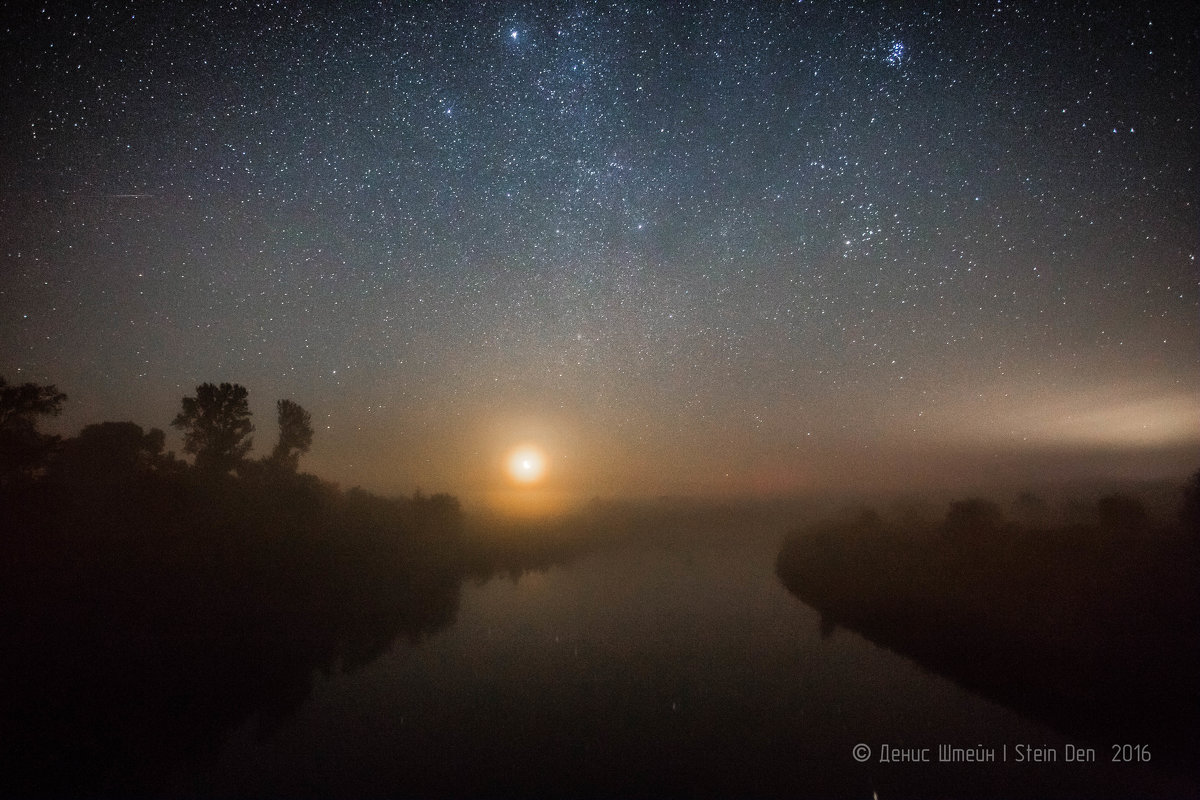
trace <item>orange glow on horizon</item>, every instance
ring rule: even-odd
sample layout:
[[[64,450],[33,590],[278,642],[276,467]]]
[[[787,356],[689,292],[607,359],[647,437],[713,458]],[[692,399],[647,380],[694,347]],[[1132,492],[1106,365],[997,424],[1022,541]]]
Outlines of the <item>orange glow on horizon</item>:
[[[546,458],[540,449],[532,445],[523,445],[510,452],[506,464],[509,477],[519,485],[530,486],[537,484],[543,479],[546,471]]]

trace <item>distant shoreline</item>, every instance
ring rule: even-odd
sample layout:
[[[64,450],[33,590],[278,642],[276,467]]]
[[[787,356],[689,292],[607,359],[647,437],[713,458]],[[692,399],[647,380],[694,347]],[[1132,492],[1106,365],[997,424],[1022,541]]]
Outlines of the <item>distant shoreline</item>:
[[[1196,775],[1200,774],[1200,640],[1197,541],[1180,529],[1080,524],[1040,529],[995,522],[955,527],[950,521],[934,529],[917,531],[886,524],[870,513],[854,523],[826,523],[793,532],[786,539],[777,558],[776,574],[790,592],[820,613],[825,634],[844,626],[972,690],[1065,733],[1105,745],[1127,741],[1150,742],[1159,762]]]

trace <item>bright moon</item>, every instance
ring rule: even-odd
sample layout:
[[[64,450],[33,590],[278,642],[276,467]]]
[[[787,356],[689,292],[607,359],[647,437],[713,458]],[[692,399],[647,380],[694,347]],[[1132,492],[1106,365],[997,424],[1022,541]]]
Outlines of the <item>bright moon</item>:
[[[541,451],[535,447],[526,445],[519,448],[512,452],[507,461],[509,475],[518,483],[531,484],[541,479],[545,471],[545,458]]]

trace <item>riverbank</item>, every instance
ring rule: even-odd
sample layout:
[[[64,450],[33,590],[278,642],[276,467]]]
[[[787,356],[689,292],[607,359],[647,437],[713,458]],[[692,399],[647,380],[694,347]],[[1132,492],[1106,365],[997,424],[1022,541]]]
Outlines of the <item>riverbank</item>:
[[[1197,542],[1180,528],[1150,526],[1141,518],[1109,514],[1107,522],[1039,528],[1004,523],[989,503],[971,501],[953,504],[945,522],[921,529],[886,523],[871,513],[854,522],[824,523],[790,534],[777,559],[777,575],[790,592],[822,614],[825,632],[844,626],[970,689],[1067,733],[1106,748],[1118,744],[1150,744],[1151,757],[1195,773],[1198,753],[1200,670],[1200,600]]]
[[[172,780],[213,758],[228,734],[249,722],[266,732],[280,725],[308,700],[318,674],[354,672],[389,652],[397,641],[419,642],[450,627],[457,616],[462,583],[543,569],[572,557],[581,545],[567,531],[515,526],[510,532],[468,524],[455,498],[445,495],[382,498],[357,490],[343,491],[310,475],[203,476],[182,470],[105,484],[44,482],[0,498],[0,608],[0,649],[11,655],[0,674],[0,713],[15,762],[0,780],[0,794],[26,797],[172,794]]]

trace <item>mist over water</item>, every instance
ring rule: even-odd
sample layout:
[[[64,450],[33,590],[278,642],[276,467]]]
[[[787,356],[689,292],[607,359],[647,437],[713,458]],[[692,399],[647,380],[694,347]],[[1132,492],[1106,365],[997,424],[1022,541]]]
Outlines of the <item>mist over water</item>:
[[[1179,656],[1163,670],[1148,664],[1146,705],[1188,701],[1197,648],[1179,644],[1196,585],[1195,521],[1200,481],[1139,484],[1058,487],[1004,499],[842,495],[757,501],[669,498],[646,501],[592,500],[552,515],[535,489],[521,506],[468,511],[448,494],[387,498],[334,486],[270,460],[242,463],[235,475],[188,467],[161,452],[161,436],[124,422],[88,428],[40,473],[3,485],[0,646],[14,657],[3,666],[0,713],[17,759],[0,788],[19,796],[687,796],[824,797],[903,796],[1175,797],[1197,789],[1185,706],[1159,724],[1087,690],[1125,676],[1073,658],[1120,661],[1131,652],[1105,644],[1109,627],[1148,651]],[[938,763],[941,746],[993,753],[993,763]],[[1109,746],[1144,746],[1151,760],[1113,764]],[[1016,761],[1020,746],[1058,755],[1056,763]],[[1064,763],[1072,747],[1094,747],[1095,763]],[[1043,603],[1034,589],[1057,581],[1068,593]],[[1047,658],[1048,683],[1028,671],[1029,656]],[[982,653],[996,665],[972,671]]]
[[[406,786],[416,793],[483,795],[591,793],[603,796],[918,796],[963,792],[976,796],[1122,796],[1131,793],[1169,796],[1174,783],[1153,769],[1121,769],[1119,765],[943,764],[860,764],[850,755],[855,744],[933,749],[940,745],[997,748],[1029,744],[1063,751],[1073,739],[964,689],[902,657],[840,628],[829,631],[818,613],[790,595],[773,575],[780,539],[777,526],[760,518],[741,525],[719,517],[705,525],[679,514],[627,532],[621,540],[542,569],[465,585],[455,624],[416,645],[399,644],[365,670],[321,684],[298,715],[267,741],[255,741],[243,730],[223,752],[211,779],[219,792],[241,787],[268,794],[386,794]]]

